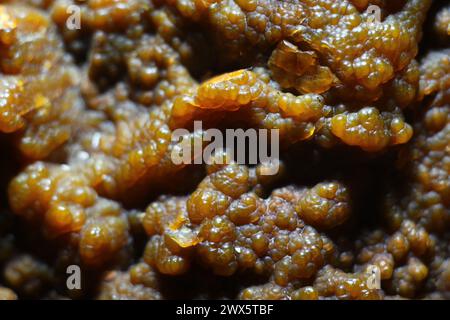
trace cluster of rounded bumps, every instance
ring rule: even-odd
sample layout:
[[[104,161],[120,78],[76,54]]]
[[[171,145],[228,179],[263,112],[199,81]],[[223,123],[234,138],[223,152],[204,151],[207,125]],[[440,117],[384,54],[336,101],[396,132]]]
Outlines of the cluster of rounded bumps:
[[[428,0],[376,1],[346,0],[217,0],[198,1],[182,0],[8,0],[0,4],[0,147],[9,154],[0,164],[0,299],[33,298],[162,299],[177,296],[174,282],[182,281],[192,290],[186,296],[200,298],[281,299],[343,299],[450,298],[450,253],[448,249],[450,220],[450,131],[450,68],[448,7]],[[170,157],[177,146],[171,136],[176,129],[187,129],[186,140],[203,148],[203,131],[194,129],[194,122],[201,120],[206,128],[238,128],[280,130],[281,169],[276,176],[264,176],[265,167],[239,164],[217,152],[208,165],[175,164]],[[81,290],[71,291],[64,287],[67,265],[80,264],[85,279]],[[74,6],[80,9],[80,28],[67,27]],[[426,25],[437,43],[421,45],[422,34]],[[380,283],[372,286],[374,266],[379,273]],[[211,283],[211,289],[202,285],[202,279]]]

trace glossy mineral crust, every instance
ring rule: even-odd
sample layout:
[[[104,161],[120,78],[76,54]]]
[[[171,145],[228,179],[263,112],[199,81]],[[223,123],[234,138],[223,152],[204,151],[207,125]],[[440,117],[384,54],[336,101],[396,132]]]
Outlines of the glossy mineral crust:
[[[5,0],[0,3],[0,145],[5,155],[0,161],[0,299],[281,299],[285,300],[336,299],[450,299],[450,7],[439,0],[290,0]],[[265,175],[275,164],[246,164],[217,149],[206,164],[179,163],[172,158],[181,149],[173,135],[183,129],[182,141],[199,146],[200,153],[209,149],[204,139],[208,129],[263,129],[279,131],[280,163],[275,175]],[[78,265],[82,273],[81,289],[67,288],[67,266]],[[199,158],[195,153],[188,156],[191,163]],[[201,120],[202,130],[194,125]]]

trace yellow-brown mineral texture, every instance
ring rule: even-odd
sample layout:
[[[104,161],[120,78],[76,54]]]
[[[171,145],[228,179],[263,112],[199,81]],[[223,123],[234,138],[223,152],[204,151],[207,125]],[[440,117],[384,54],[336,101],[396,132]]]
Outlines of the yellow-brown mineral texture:
[[[0,146],[3,152],[0,161],[0,300],[30,299],[100,299],[104,300],[231,299],[319,300],[330,299],[450,299],[450,6],[444,1],[420,0],[84,0],[0,0]],[[67,283],[68,267],[83,273],[79,286],[71,287]]]

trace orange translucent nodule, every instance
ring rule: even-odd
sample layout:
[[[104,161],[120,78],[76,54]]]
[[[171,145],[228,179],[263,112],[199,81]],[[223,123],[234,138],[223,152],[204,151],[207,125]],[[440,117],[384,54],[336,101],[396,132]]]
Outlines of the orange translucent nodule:
[[[226,73],[211,79],[201,84],[197,91],[197,95],[195,97],[195,103],[199,108],[210,109],[238,110],[240,106],[247,105],[259,96],[264,86],[262,82],[258,79],[257,75],[250,71],[243,69],[234,72]]]

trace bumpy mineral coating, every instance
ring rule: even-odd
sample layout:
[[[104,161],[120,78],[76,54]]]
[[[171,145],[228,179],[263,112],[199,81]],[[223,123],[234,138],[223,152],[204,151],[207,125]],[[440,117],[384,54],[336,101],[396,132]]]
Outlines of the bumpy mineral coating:
[[[64,52],[62,43],[57,34],[56,29],[47,16],[36,10],[19,6],[0,6],[1,24],[1,53],[2,59],[0,68],[2,76],[0,94],[2,98],[0,121],[0,131],[9,133],[22,129],[21,137],[18,147],[23,154],[32,159],[43,159],[59,146],[69,140],[74,130],[78,129],[78,117],[84,105],[79,94],[80,72],[70,63],[70,57]]]
[[[33,298],[56,299],[76,298],[114,299],[221,298],[306,300],[326,299],[450,299],[450,155],[450,94],[449,7],[429,0],[372,1],[364,0],[216,0],[212,1],[170,0],[7,0],[0,5],[0,146],[7,155],[0,167],[0,299]],[[275,176],[263,175],[274,164],[246,165],[217,151],[210,164],[194,165],[172,161],[182,146],[172,136],[181,128],[183,141],[201,147],[187,157],[194,161],[205,148],[204,133],[194,125],[202,120],[203,128],[279,129],[281,168]],[[77,291],[66,288],[66,266],[81,265],[83,288]],[[420,43],[424,31],[433,38]],[[182,281],[187,291],[177,289]]]
[[[329,111],[321,96],[314,94],[298,96],[288,93],[283,93],[272,86],[263,70],[251,71],[243,69],[215,77],[201,84],[194,94],[180,95],[174,100],[169,125],[174,128],[186,126],[186,121],[199,120],[209,121],[210,110],[216,123],[220,119],[227,118],[227,114],[220,115],[224,112],[228,113],[233,122],[243,123],[253,127],[264,129],[278,129],[281,140],[288,144],[311,138],[315,131],[314,123]]]
[[[322,93],[327,91],[332,87],[336,85],[339,81],[328,67],[318,65],[318,55],[313,51],[302,51],[295,45],[283,39],[278,45],[276,49],[272,52],[268,64],[275,80],[284,88],[295,88],[298,92],[305,93]]]
[[[45,264],[41,262],[29,255],[20,255],[10,260],[6,265],[4,269],[3,276],[8,286],[12,288],[17,292],[22,294],[23,296],[34,297],[39,297],[46,289],[46,287],[50,286],[52,281],[52,269]]]
[[[273,283],[268,283],[260,286],[256,286],[244,289],[239,293],[239,298],[249,300],[257,299],[272,300],[320,300],[332,299],[349,300],[377,300],[383,298],[379,291],[367,286],[368,281],[371,274],[367,272],[353,273],[346,273],[342,270],[336,269],[329,265],[327,265],[320,270],[312,286],[304,286],[297,289],[293,287],[283,287]]]
[[[407,219],[402,225],[399,231],[389,235],[379,230],[363,235],[354,245],[355,263],[353,272],[346,272],[330,265],[323,266],[309,286],[294,283],[287,286],[281,286],[272,282],[263,285],[246,288],[241,292],[239,297],[245,299],[284,299],[305,300],[328,299],[359,299],[379,299],[399,296],[411,298],[416,297],[419,290],[424,287],[429,272],[428,261],[429,254],[436,250],[434,241],[425,230]],[[376,282],[371,278],[373,265],[379,269],[379,277],[383,285],[383,291],[378,290],[375,286]],[[439,264],[441,280],[446,278],[443,269],[446,264]]]
[[[326,105],[322,96],[311,93],[299,96],[281,92],[274,88],[256,73],[246,70],[240,70],[213,78],[199,86],[195,96],[183,95],[175,99],[170,123],[173,127],[184,126],[184,121],[191,119],[208,119],[207,110],[240,111],[250,110],[243,114],[244,119],[238,114],[238,122],[249,122],[253,126],[280,130],[281,139],[290,143],[311,138],[324,123],[329,123],[331,133],[348,145],[357,146],[369,151],[377,151],[389,145],[404,144],[412,137],[412,129],[410,125],[405,123],[402,115],[385,112],[381,113],[374,107],[366,107],[356,112],[345,112],[334,115],[334,111],[332,107]]]
[[[393,204],[388,212],[388,222],[396,226],[405,218],[413,219],[431,231],[441,231],[445,232],[448,226],[450,214],[449,208],[450,204],[450,183],[449,174],[450,152],[449,148],[450,140],[450,83],[449,79],[450,65],[450,53],[447,49],[440,52],[433,52],[424,58],[422,65],[421,90],[420,94],[426,98],[430,97],[428,104],[421,114],[421,119],[416,128],[416,135],[411,144],[404,150],[399,159],[408,176],[407,193],[400,203]]]
[[[146,263],[138,263],[138,264],[131,266],[129,270],[123,272],[113,271],[105,275],[100,287],[98,297],[99,300],[157,300],[161,299],[161,295],[157,290],[158,283],[157,276],[151,268]]]
[[[229,276],[240,270],[252,270],[259,274],[270,275],[278,285],[286,285],[295,279],[307,279],[313,277],[319,268],[329,260],[334,252],[334,247],[329,239],[307,224],[303,220],[318,228],[328,229],[345,222],[350,210],[349,200],[345,186],[335,182],[319,184],[311,189],[299,189],[292,187],[276,190],[266,199],[260,198],[254,190],[258,182],[254,172],[236,164],[229,164],[211,173],[188,198],[171,198],[151,205],[147,210],[143,220],[144,227],[149,235],[153,235],[146,249],[144,260],[164,274],[176,275],[187,272],[194,258],[210,268],[217,274]]]
[[[399,229],[399,230],[389,235],[384,234],[383,232],[377,231],[367,234],[359,246],[364,245],[357,257],[358,264],[367,266],[372,265],[378,266],[380,270],[380,277],[385,283],[385,293],[393,295],[398,295],[411,298],[414,297],[424,284],[429,271],[427,265],[429,256],[435,249],[435,241],[424,228],[415,224],[409,220],[404,220]]]
[[[88,264],[100,264],[107,261],[129,243],[127,214],[119,203],[100,197],[99,192],[116,198],[120,197],[120,192],[137,184],[148,182],[159,173],[164,180],[164,173],[176,172],[181,166],[175,166],[170,162],[171,146],[171,132],[167,125],[168,106],[149,111],[126,100],[116,106],[118,92],[95,97],[87,101],[95,112],[90,119],[89,128],[79,134],[79,139],[69,150],[69,165],[65,165],[37,162],[26,169],[12,181],[9,188],[11,204],[15,212],[42,225],[44,233],[51,238],[77,234],[71,243],[77,243],[82,261]],[[154,90],[159,100],[163,101],[176,93],[190,88],[187,84],[192,83],[184,75],[188,73],[177,61],[177,54],[159,38],[146,38],[145,47],[135,49],[136,58],[130,57],[131,65],[138,63],[144,59],[149,63],[169,68],[167,76],[175,83],[169,84],[160,72],[156,72],[158,78],[151,81],[149,74],[138,74],[135,81],[145,82],[154,81],[148,85],[153,89],[156,82],[160,84]],[[155,50],[152,55],[145,48],[151,47]],[[133,74],[141,67],[131,67]],[[115,120],[108,125],[107,117]],[[23,190],[22,185],[30,187]],[[171,92],[174,87],[176,92]]]
[[[98,197],[94,190],[89,186],[84,177],[76,173],[68,166],[52,166],[48,164],[37,162],[16,178],[10,185],[11,206],[15,212],[33,223],[42,224],[44,233],[47,237],[54,238],[60,237],[66,234],[77,233],[76,242],[77,240],[81,258],[88,264],[100,264],[109,259],[128,243],[129,239],[127,217],[123,209],[115,202]]]

